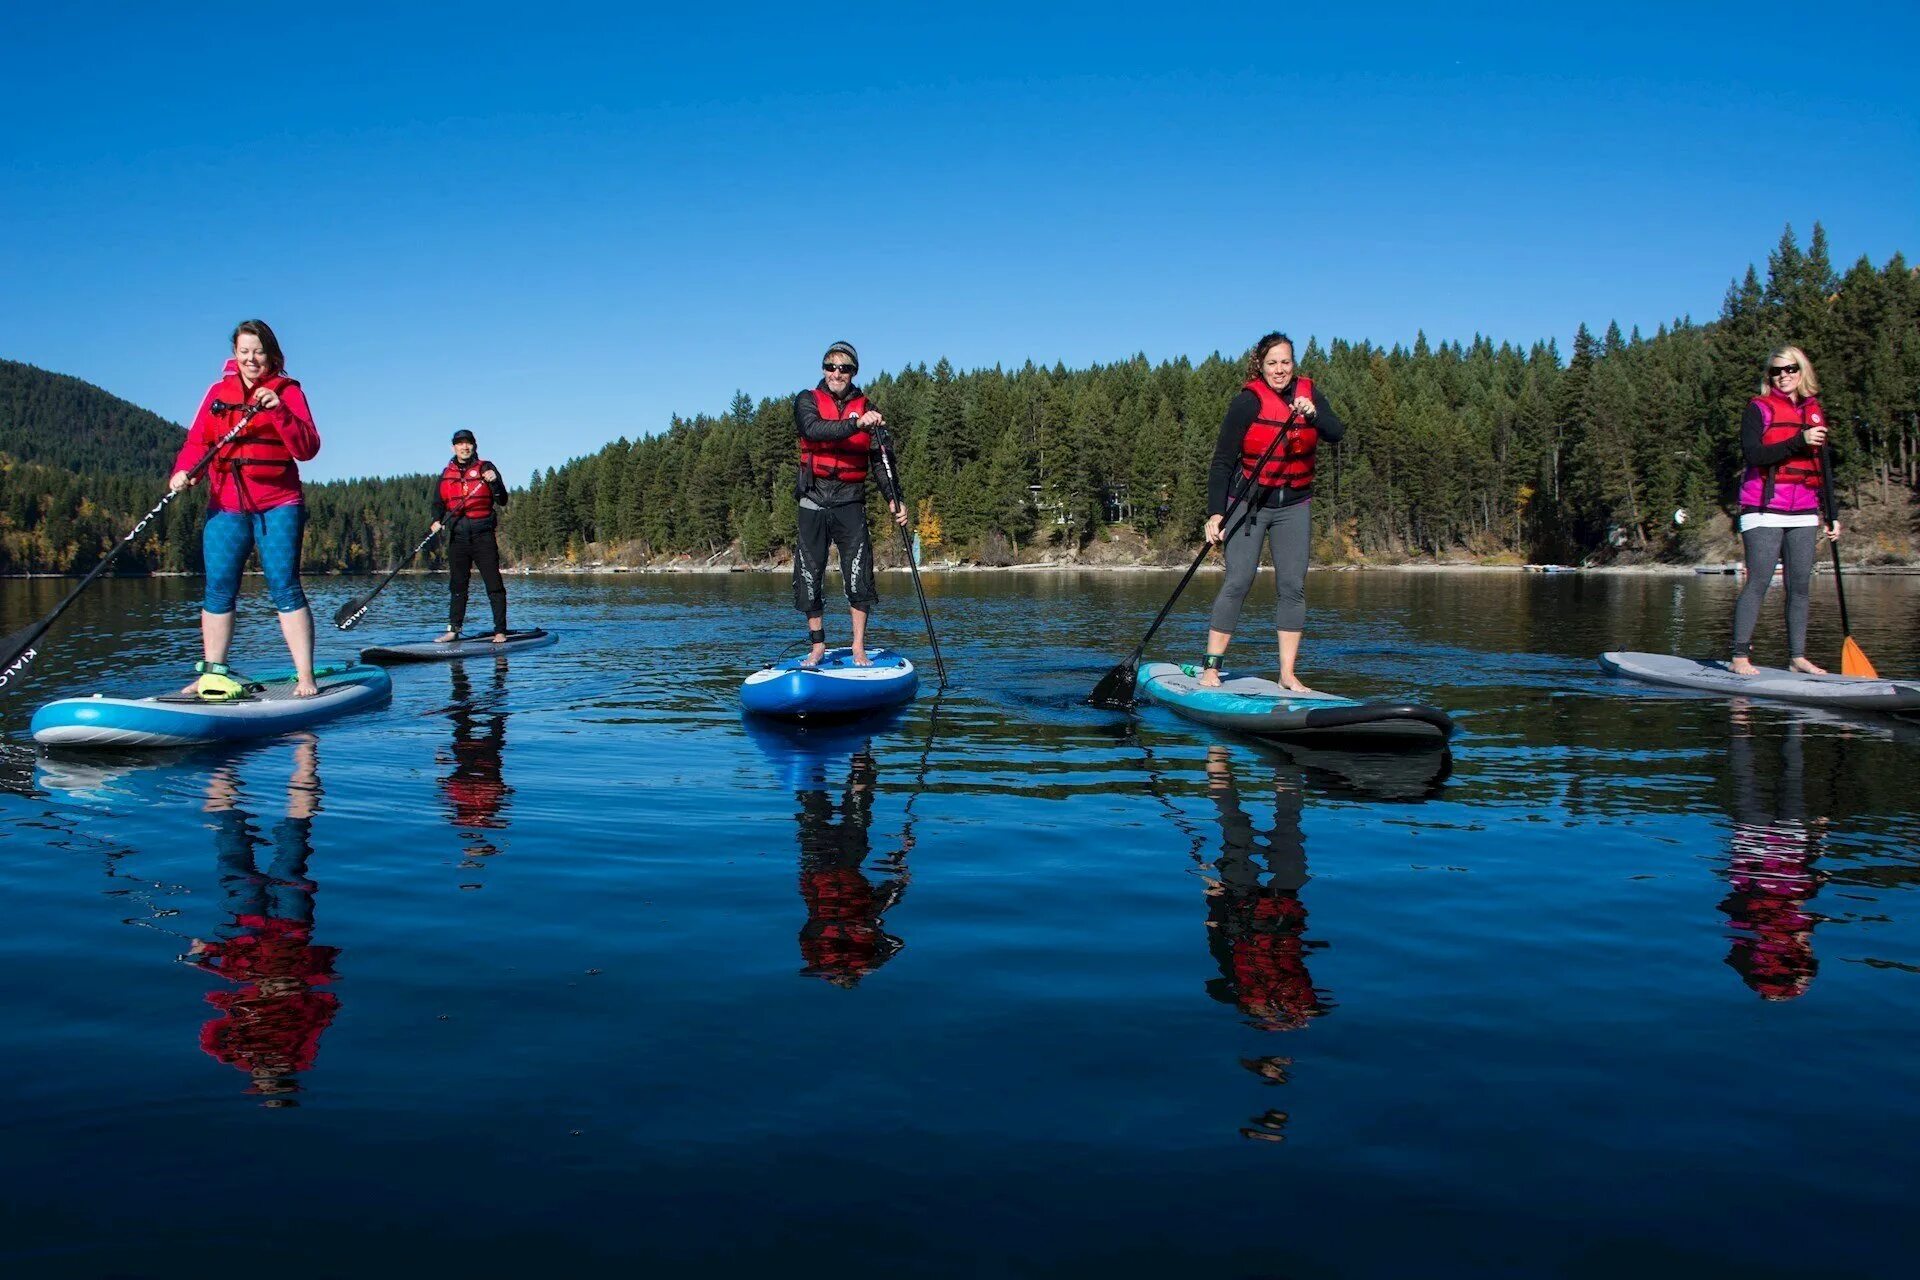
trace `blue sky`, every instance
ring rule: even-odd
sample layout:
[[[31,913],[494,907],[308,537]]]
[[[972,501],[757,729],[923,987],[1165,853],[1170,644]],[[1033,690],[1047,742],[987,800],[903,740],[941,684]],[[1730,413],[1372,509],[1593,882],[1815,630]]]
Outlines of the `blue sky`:
[[[432,469],[453,427],[470,426],[511,478],[664,426],[671,413],[720,412],[734,391],[784,395],[812,382],[826,341],[851,338],[870,372],[946,355],[959,366],[1237,353],[1266,329],[1392,343],[1413,338],[1567,339],[1576,326],[1714,316],[1729,279],[1774,246],[1783,224],[1825,223],[1837,263],[1920,251],[1919,5],[1441,6],[1383,1],[1360,7],[981,5],[903,15],[898,6],[500,4],[9,6],[0,11],[0,355],[85,378],[175,420],[190,414],[243,315],[272,321],[312,398],[326,447],[308,474],[323,477]]]

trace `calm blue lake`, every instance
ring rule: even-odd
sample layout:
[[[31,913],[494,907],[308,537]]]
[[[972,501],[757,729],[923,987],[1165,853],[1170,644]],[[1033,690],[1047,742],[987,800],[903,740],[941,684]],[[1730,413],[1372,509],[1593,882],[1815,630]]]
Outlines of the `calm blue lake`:
[[[243,1265],[289,1275],[594,1273],[743,1274],[1378,1276],[1910,1275],[1920,1237],[1911,1201],[1920,1110],[1920,727],[1662,693],[1599,677],[1601,649],[1723,653],[1734,579],[1316,572],[1304,675],[1337,692],[1420,697],[1457,715],[1452,755],[1279,751],[1203,731],[1150,706],[1124,717],[1079,702],[1142,633],[1177,574],[931,575],[952,689],[876,726],[795,738],[742,724],[738,680],[802,638],[783,577],[742,575],[510,579],[514,623],[560,630],[560,646],[504,659],[395,669],[392,706],[251,748],[110,759],[40,754],[24,734],[34,704],[73,692],[153,692],[195,654],[196,582],[110,581],[89,593],[0,712],[0,1094],[0,1275],[191,1275]],[[1876,578],[1849,587],[1856,636],[1885,674],[1920,674],[1920,580]],[[433,633],[443,615],[444,578],[399,581],[354,634],[323,639],[323,658]],[[907,578],[886,577],[879,642],[926,656]],[[1214,579],[1199,579],[1152,656],[1197,656]],[[0,582],[0,633],[36,618],[72,584]],[[239,660],[279,666],[270,609],[258,592],[244,605]],[[1261,587],[1235,655],[1271,671],[1270,587]],[[324,617],[364,582],[310,582]],[[1821,613],[1810,651],[1837,664],[1838,626]],[[1777,601],[1763,623],[1758,656],[1781,661]]]

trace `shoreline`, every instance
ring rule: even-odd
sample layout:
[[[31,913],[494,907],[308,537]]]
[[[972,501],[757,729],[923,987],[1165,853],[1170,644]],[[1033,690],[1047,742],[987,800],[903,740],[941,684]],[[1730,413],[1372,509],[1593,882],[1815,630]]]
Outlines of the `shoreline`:
[[[1360,563],[1314,564],[1309,573],[1521,574],[1674,577],[1742,576],[1738,564],[1724,563],[1581,566],[1545,564],[1425,563],[1414,562],[1385,564]],[[681,575],[788,574],[792,564],[784,563],[717,565],[678,563],[638,566],[596,564],[571,566],[503,566],[503,574],[512,577],[589,577],[639,575]],[[1179,565],[1047,561],[999,566],[965,563],[923,562],[919,567],[922,574],[1040,574],[1053,573],[1150,574],[1182,571]],[[1842,563],[1847,577],[1920,576],[1920,563],[1866,565]],[[80,573],[3,573],[0,581],[78,580]],[[115,580],[202,578],[201,574],[178,571],[162,571],[145,574],[106,575]],[[376,577],[378,572],[350,573],[327,571],[302,575],[309,579]],[[446,576],[445,569],[406,569],[400,577]],[[876,566],[878,574],[907,574],[908,565]],[[1814,566],[1814,576],[1832,576],[1831,564],[1823,560]],[[1199,567],[1202,574],[1223,573],[1223,566],[1210,562]],[[263,576],[250,568],[243,576],[251,578]]]

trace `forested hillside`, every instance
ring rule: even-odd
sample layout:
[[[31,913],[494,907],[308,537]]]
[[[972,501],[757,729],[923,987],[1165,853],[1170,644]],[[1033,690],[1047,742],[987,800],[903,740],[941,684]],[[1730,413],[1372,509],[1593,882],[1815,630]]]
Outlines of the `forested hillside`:
[[[0,359],[0,573],[86,572],[161,497],[184,429],[79,379]],[[309,483],[306,488],[310,520],[304,549],[309,571],[341,570],[359,572],[388,567],[398,548],[411,548],[431,522],[429,476]],[[175,501],[116,566],[121,572],[200,570],[199,536],[205,503],[197,493]]]
[[[1314,506],[1323,555],[1506,554],[1557,560],[1604,554],[1686,557],[1702,521],[1675,524],[1676,509],[1700,514],[1731,503],[1739,472],[1736,426],[1769,347],[1790,340],[1811,353],[1834,424],[1844,492],[1899,496],[1920,478],[1920,281],[1899,254],[1877,269],[1866,257],[1838,276],[1818,225],[1804,250],[1788,228],[1762,274],[1751,267],[1730,286],[1717,321],[1674,320],[1651,335],[1582,326],[1569,353],[1544,340],[1524,347],[1485,341],[1382,347],[1363,341],[1307,342],[1312,316],[1274,315],[1301,340],[1300,361],[1350,427],[1345,442],[1324,451]],[[999,563],[1040,550],[1071,552],[1117,522],[1159,539],[1191,544],[1203,520],[1205,470],[1225,406],[1244,378],[1242,354],[1150,364],[1144,356],[1081,370],[1027,366],[957,372],[945,360],[871,378],[866,389],[892,422],[923,543],[930,551]],[[705,558],[730,547],[749,561],[772,553],[792,537],[794,447],[790,400],[737,398],[724,414],[689,419],[538,475],[509,518],[510,541],[523,558],[578,557],[590,543],[628,559],[680,553]]]
[[[1736,425],[1769,348],[1789,340],[1810,353],[1834,427],[1844,497],[1902,505],[1920,482],[1920,278],[1898,253],[1879,268],[1865,257],[1838,275],[1817,224],[1805,249],[1788,228],[1761,273],[1751,266],[1729,288],[1717,320],[1676,319],[1650,335],[1581,326],[1567,354],[1551,342],[1393,345],[1308,339],[1312,316],[1274,315],[1300,339],[1299,361],[1350,427],[1343,443],[1323,449],[1314,503],[1322,559],[1467,554],[1569,560],[1598,556],[1690,558],[1704,520],[1674,521],[1677,509],[1700,517],[1730,506],[1740,472]],[[993,564],[1076,551],[1120,524],[1164,546],[1191,545],[1204,518],[1205,471],[1224,408],[1245,377],[1241,353],[1151,363],[1143,356],[1078,370],[1032,365],[956,372],[945,359],[873,377],[865,389],[889,416],[925,551]],[[507,551],[522,560],[677,557],[762,559],[779,553],[793,537],[795,452],[790,399],[737,397],[723,414],[673,420],[662,430],[537,474],[506,514]],[[0,572],[84,572],[160,494],[181,429],[76,379],[0,360]],[[308,570],[383,568],[423,534],[430,517],[427,476],[309,484]],[[127,569],[197,569],[199,500],[179,502],[127,559]]]

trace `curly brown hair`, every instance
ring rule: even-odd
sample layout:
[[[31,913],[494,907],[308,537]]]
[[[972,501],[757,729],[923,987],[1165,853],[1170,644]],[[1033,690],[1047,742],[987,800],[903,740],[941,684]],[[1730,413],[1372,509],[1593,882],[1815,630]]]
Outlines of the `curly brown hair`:
[[[1260,338],[1253,348],[1248,361],[1247,372],[1250,380],[1260,380],[1262,376],[1262,368],[1265,357],[1272,348],[1283,343],[1287,345],[1291,352],[1295,350],[1293,342],[1289,336],[1282,332],[1273,331]]]

